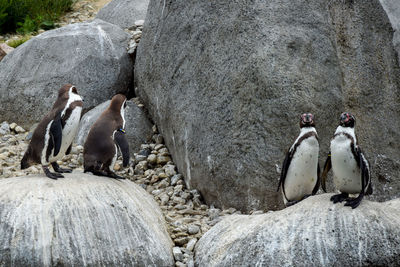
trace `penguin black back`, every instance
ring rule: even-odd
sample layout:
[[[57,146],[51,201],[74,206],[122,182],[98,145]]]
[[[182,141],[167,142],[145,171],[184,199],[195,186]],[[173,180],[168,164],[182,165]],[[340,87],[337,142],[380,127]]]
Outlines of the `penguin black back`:
[[[117,149],[120,149],[123,156],[123,165],[126,166],[129,161],[129,146],[124,134],[125,130],[125,125],[124,112],[126,105],[126,98],[123,94],[118,94],[113,97],[109,106],[100,116],[98,120],[93,125],[90,130],[84,145],[84,170],[85,172],[89,171],[97,175],[109,176],[115,178],[123,178],[118,176],[112,171],[117,154]]]

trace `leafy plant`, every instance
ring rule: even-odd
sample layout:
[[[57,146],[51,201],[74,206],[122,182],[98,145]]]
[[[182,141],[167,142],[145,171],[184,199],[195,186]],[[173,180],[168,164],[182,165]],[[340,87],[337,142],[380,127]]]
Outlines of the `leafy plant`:
[[[12,32],[16,31],[20,33],[27,33],[36,31],[40,28],[46,29],[51,29],[55,27],[55,23],[59,18],[63,14],[70,9],[75,0],[0,0],[0,32]]]
[[[22,34],[28,34],[28,33],[36,31],[38,29],[38,25],[28,16],[24,19],[23,23],[18,21],[17,26],[19,26],[20,27],[16,29],[17,33]]]

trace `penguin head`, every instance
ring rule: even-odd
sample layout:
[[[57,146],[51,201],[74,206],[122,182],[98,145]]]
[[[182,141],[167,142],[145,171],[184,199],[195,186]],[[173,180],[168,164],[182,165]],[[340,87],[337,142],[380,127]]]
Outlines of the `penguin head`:
[[[126,96],[122,94],[115,94],[111,100],[110,107],[109,107],[110,109],[119,113],[122,110],[120,109],[125,109],[126,105]]]
[[[58,93],[58,97],[60,98],[64,98],[68,99],[72,93],[73,94],[79,96],[77,89],[74,85],[70,84],[66,84],[60,88]]]
[[[340,126],[345,127],[349,127],[353,128],[355,125],[355,118],[351,113],[347,112],[343,112],[340,117]]]
[[[309,113],[303,113],[300,118],[300,128],[307,127],[315,127],[314,117],[313,114]]]

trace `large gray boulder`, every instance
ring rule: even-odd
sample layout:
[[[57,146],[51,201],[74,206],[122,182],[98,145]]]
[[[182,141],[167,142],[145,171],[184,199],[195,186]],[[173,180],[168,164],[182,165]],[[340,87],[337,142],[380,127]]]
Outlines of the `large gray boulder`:
[[[304,112],[313,112],[316,116],[317,130],[320,137],[322,166],[328,152],[329,141],[337,126],[340,113],[347,110],[356,114],[359,140],[374,166],[373,182],[378,196],[384,199],[395,197],[400,191],[400,181],[393,178],[400,176],[399,150],[400,131],[399,70],[391,38],[393,33],[389,20],[378,0],[365,2],[347,1],[267,1],[191,1],[154,1],[150,2],[135,65],[135,80],[139,94],[165,138],[166,143],[180,172],[184,174],[187,185],[199,189],[207,203],[222,207],[234,207],[242,210],[259,209],[277,209],[281,203],[281,196],[275,192],[278,184],[279,170],[287,150],[297,136],[299,115]],[[351,22],[352,27],[347,28],[345,21]]]
[[[233,215],[228,217],[209,230],[197,243],[195,251],[196,266],[399,266],[400,252],[400,199],[379,203],[364,200],[359,207],[354,210],[341,204],[333,204],[329,200],[331,194],[324,194],[311,197],[295,205],[280,211],[258,215]]]
[[[113,0],[103,7],[98,13],[95,17],[114,24],[119,26],[124,29],[129,28],[135,25],[135,21],[140,20],[144,20],[146,16],[149,0]]]
[[[85,111],[109,99],[117,92],[127,92],[131,82],[133,63],[125,50],[130,36],[117,26],[100,20],[96,20],[89,23],[80,23],[45,32],[31,39],[16,49],[0,62],[0,121],[6,120],[15,122],[27,128],[42,118],[49,110],[56,100],[58,89],[66,83],[73,83],[85,100],[84,107]]]
[[[384,9],[387,14],[392,26],[393,30],[395,31],[393,37],[393,43],[395,47],[398,54],[400,54],[400,1],[396,0],[380,0],[381,3]]]
[[[152,124],[146,116],[145,112],[132,101],[127,101],[127,106],[125,110],[125,119],[126,123],[125,127],[126,131],[126,136],[130,145],[130,149],[131,153],[139,150],[141,144],[145,143],[151,139],[152,131]],[[89,111],[82,117],[80,123],[78,131],[76,138],[76,143],[83,146],[84,143],[91,127],[96,121],[100,116],[103,111],[110,105],[110,99]]]
[[[172,243],[168,235],[162,214],[156,202],[139,186],[128,180],[117,180],[75,172],[71,174],[65,174],[66,178],[55,180],[42,176],[34,176],[0,179],[0,266],[55,266],[59,265],[68,266],[173,266]]]
[[[394,31],[400,27],[393,18],[395,16],[400,17],[400,8],[392,9],[393,13],[389,17],[379,0],[359,1],[348,1],[336,0],[329,3],[329,15],[333,28],[333,35],[342,76],[341,96],[346,109],[354,113],[357,119],[356,132],[360,143],[372,165],[373,173],[373,184],[375,192],[371,199],[382,201],[393,198],[400,197],[400,141],[400,90],[400,73],[398,57],[400,50],[396,50],[394,46]]]

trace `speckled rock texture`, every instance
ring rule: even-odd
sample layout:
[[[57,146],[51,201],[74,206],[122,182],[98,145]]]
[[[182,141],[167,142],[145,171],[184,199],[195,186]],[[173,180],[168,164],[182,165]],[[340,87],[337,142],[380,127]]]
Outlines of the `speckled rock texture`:
[[[129,143],[131,152],[138,151],[142,143],[146,143],[152,136],[152,124],[146,116],[144,111],[131,101],[127,101],[127,106],[125,110],[125,116],[126,126],[125,124],[126,133],[125,133]],[[76,143],[83,146],[84,143],[89,132],[90,128],[99,117],[104,110],[109,106],[110,102],[109,100],[97,106],[85,114],[81,119],[79,129],[76,138]]]
[[[149,4],[149,0],[113,0],[101,9],[95,17],[114,24],[119,26],[124,29],[129,28],[135,25],[135,21],[139,20],[143,20],[146,18],[147,8]]]
[[[324,194],[311,197],[295,205],[280,211],[257,215],[231,215],[216,225],[203,236],[198,242],[195,249],[195,260],[196,266],[400,266],[400,199],[393,200],[381,203],[364,200],[359,207],[354,210],[341,204],[332,204],[328,198],[333,194]]]
[[[276,192],[280,167],[286,151],[298,134],[298,116],[304,112],[314,112],[321,146],[321,166],[328,153],[329,141],[338,125],[338,117],[344,110],[354,113],[357,119],[357,132],[360,143],[373,166],[374,197],[381,200],[398,197],[400,189],[400,161],[400,81],[400,74],[396,51],[393,45],[393,28],[379,0],[361,1],[346,0],[322,1],[276,1],[196,1],[184,1],[150,1],[135,64],[135,79],[139,95],[161,132],[179,170],[184,176],[188,186],[199,189],[206,202],[219,207],[234,207],[242,210],[279,208],[281,197]]]
[[[16,122],[26,128],[39,121],[48,112],[55,101],[59,87],[67,83],[74,84],[85,101],[83,110],[87,110],[109,99],[116,93],[127,92],[131,81],[133,64],[125,49],[131,36],[117,26],[100,20],[96,20],[92,22],[72,24],[61,28],[45,32],[31,39],[16,49],[0,62],[0,121],[6,120]]]
[[[130,266],[173,266],[174,262],[172,254],[172,241],[168,235],[163,217],[159,207],[150,195],[139,186],[128,180],[117,180],[75,172],[71,174],[66,174],[64,179],[52,180],[42,175],[0,179],[0,266]]]

